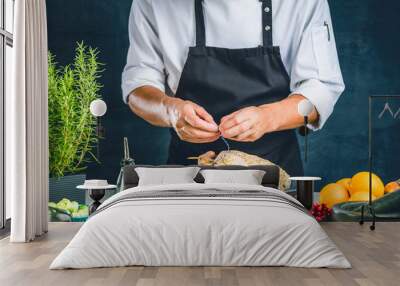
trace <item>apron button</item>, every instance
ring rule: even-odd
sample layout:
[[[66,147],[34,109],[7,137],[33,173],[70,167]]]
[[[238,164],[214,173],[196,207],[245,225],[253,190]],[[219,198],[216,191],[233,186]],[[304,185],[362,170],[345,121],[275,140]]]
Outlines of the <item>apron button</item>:
[[[265,7],[264,11],[267,13],[271,12],[270,11],[270,8],[269,7]]]
[[[265,29],[266,31],[270,31],[271,29],[272,28],[268,25],[264,27],[266,28]]]

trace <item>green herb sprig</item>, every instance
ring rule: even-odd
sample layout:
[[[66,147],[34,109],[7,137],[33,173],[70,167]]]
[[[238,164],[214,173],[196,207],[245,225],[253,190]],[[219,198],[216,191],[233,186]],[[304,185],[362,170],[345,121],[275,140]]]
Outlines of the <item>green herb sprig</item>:
[[[96,118],[91,115],[90,110],[90,103],[94,100],[101,97],[100,92],[102,86],[99,82],[101,75],[104,70],[102,68],[103,64],[98,61],[98,57],[99,53],[97,49],[87,46],[83,42],[77,43],[76,54],[73,63],[64,67],[58,67],[55,56],[49,53],[48,60],[48,85],[49,133],[49,169],[51,177],[59,177],[69,174],[73,174],[85,171],[87,163],[93,160],[99,162],[92,151],[98,142],[96,134]]]

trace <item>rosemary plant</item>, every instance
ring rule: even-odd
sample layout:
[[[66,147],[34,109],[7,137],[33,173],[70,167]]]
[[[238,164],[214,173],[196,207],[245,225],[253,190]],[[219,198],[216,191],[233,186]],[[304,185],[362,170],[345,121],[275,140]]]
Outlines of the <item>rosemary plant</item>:
[[[101,84],[98,82],[102,72],[102,64],[98,60],[98,50],[90,47],[85,46],[83,42],[77,44],[76,53],[73,63],[64,67],[59,67],[55,61],[55,56],[49,53],[48,62],[48,89],[49,97],[48,101],[49,111],[49,168],[51,177],[60,177],[66,174],[73,174],[81,172],[86,169],[86,163],[93,160],[98,161],[92,150],[96,146],[98,139],[96,135],[96,119],[91,115],[89,107],[91,102],[95,99],[100,98],[100,94]]]

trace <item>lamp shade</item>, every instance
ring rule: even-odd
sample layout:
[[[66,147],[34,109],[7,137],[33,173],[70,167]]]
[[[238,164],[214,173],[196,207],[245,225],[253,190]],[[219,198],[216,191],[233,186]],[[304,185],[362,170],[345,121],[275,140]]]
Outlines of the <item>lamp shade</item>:
[[[305,117],[310,115],[312,112],[314,107],[312,103],[309,100],[305,99],[301,101],[300,102],[298,105],[298,112],[301,116]]]
[[[105,114],[107,110],[107,106],[105,102],[104,101],[100,99],[95,99],[97,100],[93,100],[90,105],[90,111],[93,116],[97,117],[101,117]]]

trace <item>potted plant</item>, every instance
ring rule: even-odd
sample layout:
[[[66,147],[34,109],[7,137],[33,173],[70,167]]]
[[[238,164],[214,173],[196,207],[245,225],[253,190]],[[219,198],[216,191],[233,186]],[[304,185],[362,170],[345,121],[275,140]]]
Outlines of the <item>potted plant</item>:
[[[77,44],[76,53],[73,63],[64,67],[59,67],[55,60],[55,56],[49,53],[48,62],[48,91],[49,143],[49,201],[58,202],[64,198],[75,201],[81,204],[85,204],[85,193],[75,190],[76,186],[83,183],[86,177],[84,173],[87,163],[93,160],[99,162],[92,152],[98,141],[96,133],[96,119],[90,113],[90,103],[94,100],[100,98],[101,85],[99,79],[102,72],[102,65],[98,60],[98,50],[87,46],[83,42]]]

